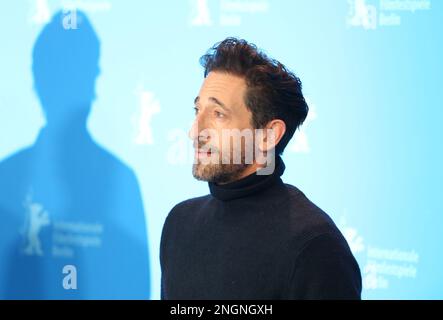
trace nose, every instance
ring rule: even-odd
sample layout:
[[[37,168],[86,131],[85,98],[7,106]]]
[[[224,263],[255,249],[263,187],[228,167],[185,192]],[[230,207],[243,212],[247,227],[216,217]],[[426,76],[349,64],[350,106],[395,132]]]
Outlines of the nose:
[[[195,141],[199,139],[201,134],[201,131],[205,128],[205,124],[204,122],[205,118],[203,112],[198,112],[200,113],[197,113],[190,129],[188,133],[188,137],[192,140]]]
[[[190,129],[188,132],[188,136],[191,140],[195,141],[198,137],[198,123],[197,116],[194,120]]]

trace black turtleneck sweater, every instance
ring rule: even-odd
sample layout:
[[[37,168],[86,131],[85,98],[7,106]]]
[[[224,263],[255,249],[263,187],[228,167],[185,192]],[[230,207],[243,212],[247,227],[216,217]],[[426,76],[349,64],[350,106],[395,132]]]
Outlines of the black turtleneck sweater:
[[[210,195],[185,201],[174,207],[166,219],[161,240],[160,257],[162,272],[161,295],[162,299],[219,299],[223,300],[248,299],[359,299],[361,292],[361,276],[359,267],[350,250],[346,241],[329,216],[314,204],[298,188],[283,183],[280,177],[283,173],[285,168],[283,161],[278,158],[274,174],[265,176],[255,174],[226,185],[218,185],[209,183]]]

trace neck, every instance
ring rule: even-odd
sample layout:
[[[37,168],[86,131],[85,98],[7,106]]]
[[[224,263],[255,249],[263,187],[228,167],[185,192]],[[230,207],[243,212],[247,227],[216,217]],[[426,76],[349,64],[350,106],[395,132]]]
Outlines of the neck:
[[[66,111],[62,113],[50,115],[47,116],[47,123],[46,128],[48,133],[55,136],[67,137],[81,133],[86,132],[87,121],[89,113],[88,109],[85,108],[84,110],[70,111]]]
[[[88,134],[86,119],[76,118],[72,118],[61,121],[60,119],[56,119],[59,121],[55,122],[48,121],[46,126],[44,129],[44,136],[46,141],[52,143],[60,143],[65,144],[68,142],[78,142],[83,141],[89,137],[89,132]]]
[[[281,176],[285,169],[284,163],[279,156],[275,161],[266,167],[257,165],[251,166],[241,174],[241,178],[238,178],[228,183],[220,184],[209,182],[210,191],[212,195],[220,200],[226,201],[244,197],[251,195],[263,190],[276,183],[282,183]],[[267,170],[268,168],[273,170]]]

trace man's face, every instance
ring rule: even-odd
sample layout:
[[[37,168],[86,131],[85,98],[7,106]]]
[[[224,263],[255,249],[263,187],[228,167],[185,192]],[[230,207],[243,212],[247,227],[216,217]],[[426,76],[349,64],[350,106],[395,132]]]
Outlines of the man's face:
[[[241,178],[251,163],[245,163],[245,156],[244,149],[245,145],[250,146],[253,141],[253,136],[244,136],[241,143],[234,143],[231,133],[241,131],[254,133],[251,121],[252,114],[247,108],[244,102],[244,98],[247,88],[244,78],[222,72],[213,71],[208,74],[195,101],[196,116],[190,132],[190,138],[194,141],[195,155],[193,170],[193,174],[196,179],[218,183],[227,183]]]

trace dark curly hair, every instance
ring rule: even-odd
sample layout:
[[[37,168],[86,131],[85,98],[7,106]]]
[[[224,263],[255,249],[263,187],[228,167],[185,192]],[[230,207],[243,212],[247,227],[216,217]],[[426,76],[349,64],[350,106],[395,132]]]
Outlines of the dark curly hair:
[[[204,55],[200,59],[200,63],[205,68],[204,74],[205,78],[211,71],[220,71],[243,77],[246,82],[247,88],[244,100],[246,105],[252,114],[252,125],[256,128],[264,128],[272,119],[280,119],[286,123],[286,132],[276,147],[276,154],[282,154],[285,148],[299,126],[303,123],[307,116],[309,108],[302,94],[302,84],[299,78],[278,61],[270,58],[254,45],[245,40],[230,37],[216,44]]]

